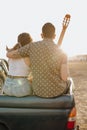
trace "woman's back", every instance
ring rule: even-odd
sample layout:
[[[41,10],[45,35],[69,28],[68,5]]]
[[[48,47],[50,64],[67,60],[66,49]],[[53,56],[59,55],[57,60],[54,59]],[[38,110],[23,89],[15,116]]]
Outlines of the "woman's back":
[[[7,95],[12,96],[22,97],[23,96],[31,95],[32,93],[31,83],[29,82],[28,77],[30,70],[30,66],[29,68],[30,64],[29,57],[25,57],[27,58],[11,59],[9,58],[8,62],[9,66],[8,76],[7,77],[3,88],[3,92]],[[32,40],[31,36],[27,33],[23,33],[18,36],[18,40],[17,40],[18,42],[14,47],[10,49],[7,46],[6,50],[9,51],[15,50],[25,45],[30,43]]]
[[[8,63],[9,61],[9,68],[8,75],[17,76],[28,76],[29,75],[29,71],[30,71],[29,65],[25,63],[25,61],[26,59],[28,64],[29,60],[29,58],[21,58],[17,59],[9,59]]]

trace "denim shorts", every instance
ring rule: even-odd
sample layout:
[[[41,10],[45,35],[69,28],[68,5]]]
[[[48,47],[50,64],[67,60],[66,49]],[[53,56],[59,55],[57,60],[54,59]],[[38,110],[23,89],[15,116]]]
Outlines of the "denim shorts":
[[[25,96],[32,95],[32,89],[31,84],[30,84],[28,79],[26,78],[11,78],[7,77],[3,87],[3,93],[7,95],[12,96],[20,97]]]

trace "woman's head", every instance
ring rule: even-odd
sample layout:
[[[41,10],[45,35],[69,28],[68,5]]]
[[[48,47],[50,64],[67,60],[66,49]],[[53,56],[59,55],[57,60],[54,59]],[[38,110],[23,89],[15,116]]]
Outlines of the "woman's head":
[[[18,40],[17,38],[18,44],[19,42],[21,46],[23,46],[28,44],[33,41],[32,40],[32,39],[29,33],[24,33],[26,32],[22,33],[18,35]]]
[[[14,50],[15,50],[21,47],[30,43],[31,41],[32,43],[32,39],[29,33],[24,33],[26,32],[19,34],[17,40],[18,43],[14,45],[14,47],[9,49],[7,46],[6,49],[7,51]]]

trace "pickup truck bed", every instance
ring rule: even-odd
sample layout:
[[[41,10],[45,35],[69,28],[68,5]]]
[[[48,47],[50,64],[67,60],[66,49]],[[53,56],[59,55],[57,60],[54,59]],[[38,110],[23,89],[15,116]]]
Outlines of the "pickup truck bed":
[[[67,130],[67,127],[66,129],[69,114],[74,106],[75,106],[74,96],[72,95],[67,94],[59,97],[53,98],[47,99],[49,98],[42,98],[34,96],[24,97],[19,98],[15,97],[6,96],[0,95],[0,130]]]

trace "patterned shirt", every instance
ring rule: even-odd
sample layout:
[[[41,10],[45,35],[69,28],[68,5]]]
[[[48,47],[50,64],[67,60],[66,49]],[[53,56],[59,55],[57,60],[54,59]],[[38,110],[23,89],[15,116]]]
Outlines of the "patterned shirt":
[[[18,53],[23,57],[29,56],[31,64],[31,68],[33,76],[33,80],[32,84],[33,90],[35,95],[42,97],[53,97],[58,96],[62,94],[63,94],[66,89],[66,82],[61,79],[60,74],[60,69],[62,61],[62,60],[65,55],[62,50],[58,48],[56,44],[51,40],[50,39],[46,39],[41,41],[31,43],[23,47],[18,50]]]

